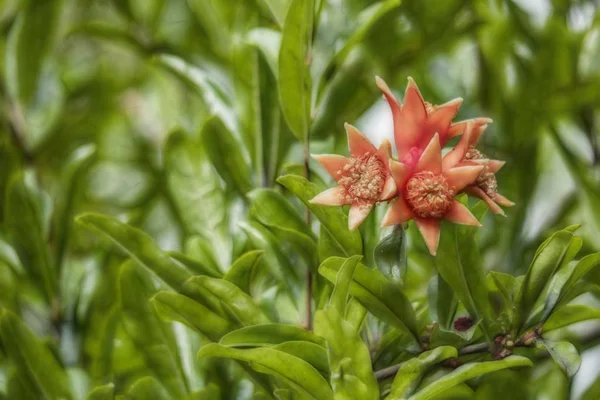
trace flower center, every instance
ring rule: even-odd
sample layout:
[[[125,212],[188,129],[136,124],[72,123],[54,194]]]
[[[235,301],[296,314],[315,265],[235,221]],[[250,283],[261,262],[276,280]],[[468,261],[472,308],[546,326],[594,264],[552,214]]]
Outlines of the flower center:
[[[489,197],[493,198],[497,191],[497,181],[494,173],[489,171],[489,165],[484,165],[484,168],[476,180],[475,185],[484,191]],[[471,146],[464,157],[465,160],[477,160],[488,159],[488,157],[482,153],[477,149]]]
[[[442,218],[449,209],[453,201],[454,191],[450,187],[446,178],[442,175],[436,175],[429,171],[422,171],[412,176],[408,181],[405,187],[404,195],[407,202],[417,216],[425,218],[427,217]]]
[[[340,186],[344,189],[343,200],[353,203],[363,204],[370,204],[379,200],[387,175],[386,169],[384,164],[377,156],[367,153],[358,158],[351,158],[347,164],[338,172],[341,176],[338,182]]]

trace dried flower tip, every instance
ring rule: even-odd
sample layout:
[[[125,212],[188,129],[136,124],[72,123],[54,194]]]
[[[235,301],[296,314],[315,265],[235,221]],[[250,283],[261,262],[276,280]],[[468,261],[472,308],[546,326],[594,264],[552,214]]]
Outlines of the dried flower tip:
[[[430,114],[434,112],[438,107],[437,105],[433,105],[432,103],[426,101],[424,102],[427,114]]]
[[[496,195],[498,186],[495,174],[491,172],[488,165],[484,165],[484,169],[483,169],[475,183],[475,185],[482,189],[489,197],[493,199]],[[464,160],[482,160],[489,158],[474,147],[470,147],[465,155]]]
[[[358,158],[351,158],[349,161],[338,173],[341,177],[338,182],[343,189],[342,199],[348,203],[353,204],[366,205],[378,201],[384,186],[387,175],[385,166],[381,160],[376,156],[366,152],[364,155]]]
[[[451,206],[453,201],[454,191],[450,187],[445,176],[441,175],[436,175],[429,171],[422,171],[412,176],[406,184],[404,196],[407,202],[417,216],[424,218],[430,217],[437,218],[441,218],[447,213]]]

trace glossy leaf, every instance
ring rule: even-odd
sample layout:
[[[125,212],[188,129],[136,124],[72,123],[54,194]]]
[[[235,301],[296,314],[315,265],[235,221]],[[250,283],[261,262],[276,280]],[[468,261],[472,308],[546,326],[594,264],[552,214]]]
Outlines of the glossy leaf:
[[[264,253],[262,250],[255,250],[253,251],[249,251],[238,258],[224,276],[224,279],[234,284],[246,293],[250,295],[250,286],[256,273],[259,263]]]
[[[600,319],[600,309],[594,308],[585,305],[575,304],[567,305],[553,312],[543,325],[543,333],[557,329],[582,321],[594,319]]]
[[[255,325],[242,328],[233,331],[222,337],[219,343],[226,346],[241,347],[275,346],[290,341],[304,341],[323,346],[324,340],[311,332],[297,326],[281,324],[264,324],[262,325]]]
[[[235,322],[239,321],[242,325],[252,325],[268,323],[269,321],[260,308],[249,295],[245,293],[239,288],[229,281],[222,279],[211,278],[206,276],[197,276],[191,278],[185,285],[190,286],[196,285],[203,288],[218,298],[230,313]]]
[[[320,372],[324,377],[328,378],[330,374],[328,359],[328,355],[325,347],[315,343],[307,341],[287,341],[272,347],[276,350],[284,352],[297,357],[307,362]]]
[[[395,399],[406,398],[412,394],[419,384],[424,374],[434,365],[448,359],[458,357],[458,352],[454,347],[446,346],[442,346],[423,353],[417,357],[411,359],[402,364],[402,365],[396,374],[389,394],[385,400],[391,400]]]
[[[181,291],[186,280],[190,278],[191,274],[183,267],[169,258],[165,253],[161,251],[149,235],[142,231],[120,221],[115,218],[91,213],[87,213],[77,217],[76,221],[87,228],[98,232],[105,236],[118,246],[143,266],[158,276],[166,283],[177,291]]]
[[[394,228],[392,233],[382,239],[376,246],[374,252],[374,256],[375,262],[379,270],[390,280],[403,284],[406,278],[407,267],[406,240],[406,236],[403,228],[399,225]]]
[[[483,261],[479,252],[476,237],[479,228],[447,223],[443,223],[440,242],[435,260],[439,274],[448,284],[473,318],[482,320],[482,328],[490,340],[493,335],[493,322],[488,297],[487,288],[483,266]]]
[[[58,286],[55,267],[49,253],[46,235],[46,225],[43,207],[42,193],[37,192],[29,185],[24,176],[16,175],[10,182],[7,188],[4,214],[6,219],[5,224],[9,232],[9,236],[16,250],[23,265],[31,275],[48,301],[54,298]]]
[[[579,369],[581,362],[581,358],[576,348],[572,343],[565,341],[560,341],[556,342],[540,339],[538,341],[538,347],[545,348],[554,360],[567,375],[571,379]]]
[[[165,165],[169,190],[186,229],[188,232],[201,235],[206,241],[210,243],[215,253],[219,255],[220,266],[223,268],[229,265],[229,260],[231,249],[231,239],[228,228],[225,193],[212,165],[208,160],[206,150],[200,144],[185,137],[182,132],[175,132],[170,136],[165,148]]]
[[[329,400],[334,396],[327,382],[316,369],[306,362],[299,358],[284,352],[269,348],[264,348],[246,349],[242,350],[228,347],[217,344],[208,344],[201,348],[198,354],[198,358],[215,357],[233,358],[232,359],[249,362],[252,367],[259,372],[275,376],[283,380],[295,389],[317,400]]]
[[[411,334],[416,338],[416,319],[415,314],[409,301],[397,285],[389,281],[378,271],[369,269],[360,263],[356,268],[350,287],[350,294],[356,298],[363,306],[377,317],[391,324],[396,328]],[[345,259],[338,257],[331,257],[321,264],[319,268],[319,273],[332,283],[336,282],[336,277]]]
[[[450,388],[468,380],[488,373],[508,368],[524,367],[528,367],[533,365],[529,359],[519,356],[510,356],[502,360],[473,363],[466,364],[458,368],[434,382],[428,385],[409,398],[409,400],[424,400],[434,398],[438,394]]]
[[[229,322],[204,306],[185,296],[175,293],[164,291],[156,293],[150,300],[156,309],[157,313],[163,320],[180,322],[202,334],[214,341],[218,341],[230,328]]]
[[[456,313],[458,305],[458,301],[454,293],[449,285],[444,280],[441,276],[437,275],[432,278],[429,284],[428,289],[429,307],[432,320],[438,323],[443,329],[450,329]]]
[[[148,400],[152,399],[157,400],[170,400],[171,397],[162,385],[157,380],[152,377],[144,377],[135,381],[124,396],[124,399],[129,400]]]
[[[264,28],[255,28],[250,31],[247,38],[248,42],[258,48],[262,53],[273,75],[277,78],[279,73],[278,62],[279,50],[281,46],[281,33],[272,29]],[[277,2],[277,0],[272,1]]]
[[[86,400],[114,400],[114,384],[110,383],[105,385],[97,387],[90,391],[86,397]]]
[[[207,155],[220,175],[227,183],[229,187],[235,187],[243,194],[247,193],[252,187],[251,175],[248,167],[249,163],[248,155],[242,151],[243,148],[228,129],[218,117],[213,117],[207,121],[201,130],[201,137],[203,145]]]
[[[68,384],[67,375],[52,353],[34,333],[11,311],[5,310],[0,314],[0,335],[4,350],[12,361],[20,374],[24,375],[28,381],[32,382],[44,398],[53,399],[73,399]]]
[[[566,256],[573,238],[573,233],[567,230],[563,230],[554,234],[539,247],[533,260],[529,267],[519,291],[515,303],[516,315],[515,324],[518,328],[522,327],[548,280],[557,269],[564,263],[570,261]]]
[[[319,220],[328,231],[338,246],[349,256],[362,253],[362,243],[359,231],[352,232],[348,230],[347,216],[345,215],[340,207],[333,207],[321,206],[310,203],[309,201],[320,192],[316,184],[308,181],[304,178],[296,175],[285,175],[276,180],[301,200]]]
[[[284,196],[272,189],[256,189],[247,194],[250,201],[250,213],[261,223],[271,227],[277,227],[290,229],[314,237],[310,229],[303,218],[288,200]]]
[[[306,142],[309,134],[311,99],[311,79],[309,71],[311,43],[312,39],[314,4],[314,0],[292,0],[288,9],[282,33],[279,55],[279,90],[282,109],[287,122],[294,135],[301,141]]]

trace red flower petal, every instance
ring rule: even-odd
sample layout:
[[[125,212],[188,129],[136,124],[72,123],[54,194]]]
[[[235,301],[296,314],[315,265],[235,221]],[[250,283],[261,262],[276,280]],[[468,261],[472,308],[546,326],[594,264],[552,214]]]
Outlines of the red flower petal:
[[[314,204],[332,206],[336,206],[349,204],[343,200],[344,196],[344,192],[342,187],[338,186],[333,188],[328,189],[320,193],[313,198],[309,202]]]
[[[440,230],[440,220],[435,218],[422,218],[416,217],[415,220],[417,226],[429,250],[431,255],[435,256],[439,242]]]
[[[361,223],[365,220],[373,207],[373,204],[361,205],[353,204],[350,209],[348,219],[348,227],[350,231],[356,230]]]
[[[449,185],[453,188],[454,192],[457,193],[463,190],[467,186],[474,183],[484,169],[484,165],[479,165],[475,166],[464,166],[453,168],[449,170],[444,172],[444,175],[448,180]]]
[[[349,151],[352,156],[357,158],[367,153],[375,154],[377,150],[369,140],[353,126],[345,122],[344,126],[347,132]]]
[[[346,157],[340,155],[334,154],[323,154],[319,155],[311,155],[314,159],[318,161],[336,181],[339,179],[339,171],[347,164],[348,160]]]
[[[439,139],[439,135],[436,133],[428,145],[423,152],[420,158],[415,167],[414,172],[418,172],[426,170],[434,173],[435,174],[440,174],[442,171],[442,164],[441,147]]]
[[[479,222],[472,214],[467,207],[466,207],[458,201],[454,200],[449,210],[443,218],[454,223],[473,226],[482,226]]]
[[[400,224],[408,221],[415,216],[402,196],[398,196],[395,201],[388,209],[381,223],[381,226],[388,226]]]

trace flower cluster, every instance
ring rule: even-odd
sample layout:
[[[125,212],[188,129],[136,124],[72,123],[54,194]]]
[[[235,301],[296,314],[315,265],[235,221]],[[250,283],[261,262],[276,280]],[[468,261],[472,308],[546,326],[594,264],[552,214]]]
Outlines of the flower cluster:
[[[431,254],[435,255],[439,240],[441,219],[460,224],[479,226],[479,222],[462,203],[456,200],[456,196],[462,192],[481,198],[495,213],[505,215],[499,205],[510,206],[514,204],[498,193],[495,173],[504,165],[502,161],[489,159],[476,148],[479,138],[491,121],[487,118],[478,118],[452,123],[463,100],[458,98],[438,106],[425,102],[415,82],[409,77],[403,104],[399,103],[383,80],[377,76],[376,82],[392,110],[394,129],[394,138],[398,154],[398,160],[392,158],[390,142],[386,139],[378,149],[352,125],[345,124],[348,137],[350,157],[332,154],[312,155],[339,184],[321,193],[312,199],[312,203],[331,206],[350,205],[349,220],[349,229],[354,230],[364,221],[377,202],[392,202],[382,222],[383,226],[402,224],[413,219],[422,235]],[[456,146],[443,157],[442,149],[449,140],[462,135]]]

